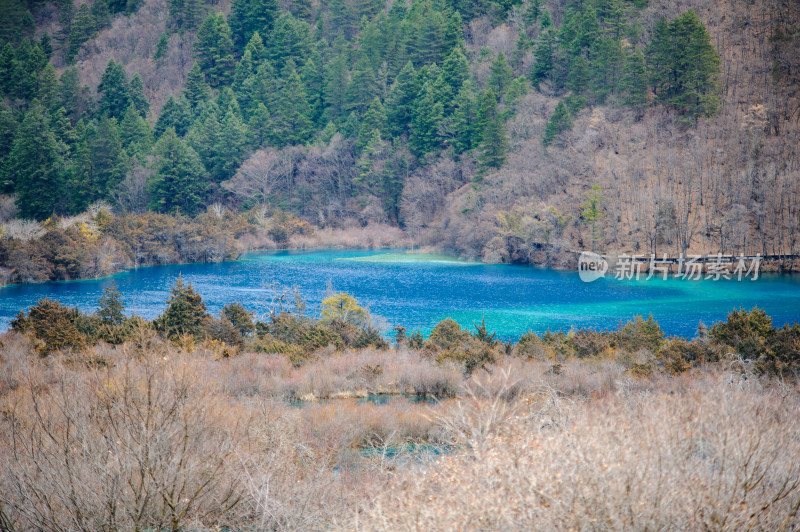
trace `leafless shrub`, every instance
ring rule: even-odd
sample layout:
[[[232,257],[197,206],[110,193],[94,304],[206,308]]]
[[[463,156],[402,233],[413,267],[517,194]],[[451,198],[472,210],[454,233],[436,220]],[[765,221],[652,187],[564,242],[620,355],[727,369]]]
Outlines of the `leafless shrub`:
[[[478,458],[472,454],[445,459],[425,475],[401,474],[357,522],[360,528],[384,530],[413,527],[429,530],[460,529],[596,529],[726,528],[797,529],[800,504],[800,467],[794,458],[800,450],[800,400],[796,388],[791,394],[779,389],[756,391],[731,387],[722,373],[688,381],[676,379],[659,386],[658,393],[641,393],[587,402],[566,402],[552,395],[543,403],[534,403],[529,413],[508,423],[505,432],[489,440]],[[465,425],[477,435],[483,434],[479,415]],[[484,416],[495,419],[490,406]]]

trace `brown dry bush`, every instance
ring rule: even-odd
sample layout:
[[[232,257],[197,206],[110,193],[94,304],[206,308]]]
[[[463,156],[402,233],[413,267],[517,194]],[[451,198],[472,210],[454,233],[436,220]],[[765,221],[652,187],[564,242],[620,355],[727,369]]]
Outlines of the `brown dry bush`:
[[[231,468],[237,447],[245,441],[240,427],[230,421],[228,407],[212,400],[196,383],[186,366],[170,364],[151,357],[140,360],[121,361],[116,369],[92,370],[58,361],[49,366],[31,363],[23,378],[24,386],[4,399],[2,441],[5,470],[0,478],[2,506],[18,527],[33,529],[75,529],[90,530],[158,528],[174,529],[227,523],[232,510],[243,496]]]
[[[466,453],[448,458],[424,474],[401,474],[351,526],[373,530],[421,529],[428,530],[475,529],[488,530],[552,529],[797,529],[800,525],[800,466],[795,459],[800,451],[800,393],[780,386],[764,387],[758,383],[732,384],[724,372],[687,381],[675,379],[657,387],[656,393],[624,392],[600,401],[583,402],[561,399],[552,393],[542,394],[528,411],[500,427],[479,453]]]

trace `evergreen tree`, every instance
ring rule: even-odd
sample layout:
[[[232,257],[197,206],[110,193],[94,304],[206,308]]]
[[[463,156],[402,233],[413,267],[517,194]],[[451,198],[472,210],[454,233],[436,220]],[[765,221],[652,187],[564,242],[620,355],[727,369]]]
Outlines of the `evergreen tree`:
[[[149,103],[145,95],[143,81],[140,75],[137,72],[131,79],[129,85],[130,102],[142,117],[146,117],[149,113],[150,107]]]
[[[273,27],[274,22],[280,13],[280,8],[277,0],[233,0],[231,4],[230,25],[237,48],[241,50],[248,42],[254,33],[258,32],[263,36],[269,35]]]
[[[513,72],[507,62],[505,55],[501,51],[491,65],[488,83],[489,88],[493,91],[497,98],[502,99],[514,78]]]
[[[257,107],[250,113],[249,126],[251,139],[251,143],[256,149],[266,144],[271,139],[272,125],[272,117],[266,106],[262,103],[258,103]]]
[[[524,14],[524,20],[527,25],[532,27],[537,22],[539,18],[542,13],[542,7],[544,3],[544,0],[530,0]]]
[[[348,84],[348,73],[346,56],[342,52],[335,56],[325,65],[324,70],[323,100],[324,104],[324,119],[336,122],[340,121],[344,114],[345,96],[344,98],[345,89]]]
[[[157,43],[155,52],[153,58],[156,62],[163,58],[166,54],[168,50],[168,36],[166,32],[161,34],[161,35]]]
[[[595,57],[592,66],[594,83],[593,88],[594,97],[600,102],[604,102],[608,94],[614,93],[618,92],[620,81],[623,75],[624,71],[625,56],[623,51],[621,41],[612,38],[600,37],[595,42]]]
[[[203,22],[197,33],[197,39],[194,46],[194,50],[202,71],[204,72],[209,83],[213,88],[230,82],[234,71],[233,43],[231,37],[231,31],[224,16],[220,12],[208,16]]]
[[[386,106],[387,124],[390,134],[394,136],[399,136],[408,131],[414,111],[415,100],[419,91],[419,87],[417,74],[410,60],[398,75],[391,89],[386,101]]]
[[[189,104],[183,96],[177,100],[171,95],[163,107],[154,129],[154,136],[158,139],[165,133],[168,128],[172,127],[178,136],[183,137],[187,132],[191,124],[191,112]]]
[[[294,61],[295,65],[304,64],[311,51],[311,37],[310,28],[306,22],[296,19],[289,13],[284,13],[276,20],[265,50],[266,57],[270,60],[277,71],[281,71],[288,60]]]
[[[111,117],[121,118],[131,102],[129,86],[126,73],[122,65],[111,59],[106,68],[97,89],[100,96],[98,104],[101,113]]]
[[[323,110],[323,102],[324,72],[322,68],[322,58],[318,53],[314,53],[307,61],[299,73],[307,92],[308,99],[311,110],[310,115],[312,122],[317,126],[321,125]]]
[[[463,85],[456,98],[456,106],[454,112],[455,137],[452,142],[457,153],[467,152],[476,146],[480,139],[480,132],[478,129],[478,121],[479,103],[474,86],[471,81],[467,80]]]
[[[445,60],[442,66],[442,77],[448,88],[445,98],[447,104],[446,111],[451,110],[454,103],[453,99],[460,90],[464,82],[468,79],[470,74],[468,62],[460,46],[456,46]]]
[[[56,101],[55,106],[60,107],[65,109],[66,114],[73,124],[77,122],[79,118],[85,111],[87,107],[88,91],[85,87],[81,87],[79,80],[78,72],[75,67],[65,69],[60,77],[56,96]]]
[[[721,90],[719,81],[720,67],[720,57],[712,46],[710,36],[702,22],[693,10],[689,10],[683,15],[667,23],[662,20],[657,24],[648,52],[648,58],[657,99],[674,107],[688,116],[689,120],[695,120],[700,117],[714,115],[719,107]]]
[[[386,129],[386,115],[383,106],[378,98],[376,97],[366,112],[359,131],[358,140],[356,145],[358,150],[362,150],[372,139],[377,132],[379,139],[384,137]]]
[[[409,146],[419,158],[439,148],[441,144],[438,129],[443,116],[443,104],[436,99],[432,82],[426,81],[414,103],[409,139]]]
[[[557,135],[572,128],[572,121],[568,110],[563,101],[557,105],[553,114],[545,127],[545,131],[543,139],[543,144],[546,146],[552,143]]]
[[[129,168],[129,158],[124,150],[115,119],[103,116],[96,124],[91,124],[84,129],[76,150],[75,163],[69,181],[69,206],[71,212],[82,212],[94,201],[101,199],[110,199],[111,193],[123,179]]]
[[[12,149],[17,129],[19,125],[14,112],[9,109],[4,105],[0,105],[0,193],[4,194],[13,192],[13,182],[10,177],[5,175],[5,170],[7,158]]]
[[[240,115],[230,105],[221,122],[221,133],[219,137],[219,143],[215,148],[215,163],[210,170],[214,180],[220,182],[233,176],[236,171],[243,161],[245,156],[249,138],[249,130],[242,120]]]
[[[123,118],[119,127],[122,144],[127,153],[132,156],[142,156],[148,154],[153,145],[153,134],[148,122],[140,115],[133,105],[130,105]]]
[[[6,42],[0,50],[0,91],[4,94],[9,94],[13,91],[14,85],[13,74],[14,76],[15,50],[11,43]]]
[[[648,80],[644,56],[641,50],[637,50],[627,57],[622,85],[625,95],[623,100],[624,104],[637,109],[641,109],[649,105]]]
[[[58,86],[58,79],[55,69],[52,64],[48,63],[44,69],[39,73],[38,78],[36,97],[46,109],[51,109],[55,106]]]
[[[531,76],[531,80],[534,86],[538,88],[539,84],[550,76],[553,69],[553,58],[556,45],[555,37],[552,31],[548,30],[544,30],[538,37],[534,50],[534,57],[535,61]]]
[[[79,8],[69,30],[68,46],[65,57],[68,62],[72,62],[77,54],[81,46],[95,35],[97,30],[97,24],[94,16],[91,12],[90,8],[86,3],[82,3]]]
[[[184,335],[199,337],[201,332],[201,326],[208,317],[206,306],[201,297],[194,289],[191,284],[185,285],[180,275],[171,289],[171,294],[167,302],[168,306],[162,315],[153,322],[156,329],[171,339],[176,339]]]
[[[111,24],[112,18],[108,3],[104,0],[95,0],[91,9],[91,13],[95,21],[95,27],[97,31],[109,27]]]
[[[124,311],[124,305],[119,291],[114,280],[111,285],[105,289],[102,295],[98,301],[98,308],[96,315],[104,325],[113,326],[119,326],[123,324],[125,320]]]
[[[11,151],[7,157],[5,175],[12,179],[17,196],[16,203],[21,217],[42,220],[63,209],[65,188],[67,173],[65,158],[67,148],[51,131],[49,122],[43,108],[38,102],[33,102],[18,129]]]
[[[382,181],[382,164],[389,152],[389,144],[382,140],[380,132],[374,128],[371,133],[365,135],[369,139],[366,143],[358,159],[356,164],[358,172],[355,182],[368,190],[377,192],[376,190],[380,185]]]
[[[496,97],[492,90],[488,89],[482,94],[477,122],[480,133],[479,155],[480,167],[485,170],[491,168],[496,169],[501,167],[505,160],[508,149],[508,145],[503,118],[499,112]]]
[[[207,188],[206,181],[206,172],[198,155],[191,147],[187,147],[176,134],[174,127],[169,127],[155,146],[155,152],[157,156],[156,167],[157,171],[150,183],[152,198],[150,207],[160,212],[179,213],[190,215],[196,214],[202,207]]]
[[[184,93],[187,101],[192,109],[196,109],[207,101],[210,95],[210,89],[200,68],[199,63],[195,61],[187,76],[187,80],[184,89]]]
[[[366,59],[361,59],[354,67],[351,76],[350,82],[347,86],[344,97],[344,111],[354,112],[361,117],[375,97],[379,96],[379,88],[376,75]]]
[[[275,111],[272,143],[279,146],[301,144],[309,140],[313,132],[313,125],[311,121],[311,110],[302,81],[296,70],[293,62],[289,61],[285,67],[283,72]]]

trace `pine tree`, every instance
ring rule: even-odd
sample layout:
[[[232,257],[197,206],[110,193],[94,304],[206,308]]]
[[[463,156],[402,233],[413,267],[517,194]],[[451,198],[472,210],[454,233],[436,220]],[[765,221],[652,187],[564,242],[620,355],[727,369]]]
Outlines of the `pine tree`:
[[[14,143],[6,161],[6,174],[14,181],[14,189],[17,196],[16,203],[21,217],[42,220],[63,208],[65,187],[67,174],[65,159],[67,147],[54,136],[43,108],[38,102],[33,102],[17,131]]]
[[[184,93],[187,101],[192,109],[196,109],[207,101],[210,95],[210,89],[200,68],[199,63],[195,61],[187,76],[187,80],[184,89]]]
[[[67,115],[73,124],[77,122],[79,118],[87,108],[88,90],[80,85],[78,72],[75,67],[65,69],[60,77],[57,91],[55,107],[64,107]]]
[[[14,73],[15,51],[14,48],[10,42],[6,42],[0,50],[0,91],[4,94],[9,94],[13,91],[14,85],[14,81],[13,77]]]
[[[81,46],[95,35],[97,30],[97,24],[94,16],[86,3],[82,3],[79,8],[69,30],[68,47],[65,56],[68,62],[72,62],[77,54]]]
[[[598,102],[604,102],[608,94],[617,93],[624,70],[625,58],[621,41],[611,38],[605,37],[601,37],[595,40],[595,57],[592,64],[593,78],[593,93]]]
[[[624,104],[639,110],[649,105],[648,80],[644,56],[641,50],[637,50],[626,58],[625,72],[622,83],[622,87],[625,94],[623,101]]]
[[[553,69],[553,57],[556,44],[555,38],[551,30],[543,30],[538,37],[534,50],[535,63],[531,75],[531,80],[534,86],[538,88],[539,84],[550,76]]]
[[[258,103],[257,107],[250,113],[249,127],[251,138],[251,144],[257,149],[261,147],[267,143],[271,137],[272,127],[272,117],[266,106],[262,103]]]
[[[571,59],[568,77],[566,87],[575,95],[581,95],[588,89],[591,79],[591,74],[588,62],[582,53]]]
[[[233,0],[231,5],[230,24],[236,46],[241,50],[248,42],[254,33],[258,32],[263,36],[269,35],[280,12],[278,0]]]
[[[155,52],[153,58],[156,62],[163,58],[166,54],[168,50],[168,37],[167,32],[163,32],[157,43]]]
[[[382,139],[380,133],[377,129],[373,129],[371,133],[365,135],[368,139],[358,159],[356,164],[358,171],[358,175],[355,179],[356,183],[371,191],[377,192],[375,189],[379,187],[382,180],[382,164],[389,152],[389,144]]]
[[[377,77],[366,59],[361,59],[353,68],[350,81],[345,92],[344,99],[344,110],[347,112],[354,112],[360,116],[364,113],[374,98],[378,96],[379,92]]]
[[[221,123],[222,128],[218,146],[216,146],[216,163],[212,171],[212,178],[219,182],[229,178],[233,175],[244,160],[250,133],[240,114],[230,105]]]
[[[207,81],[213,88],[228,83],[232,78],[234,71],[233,43],[231,39],[231,31],[224,16],[220,12],[208,16],[203,22],[197,33],[197,39],[194,45],[194,50],[201,69],[205,73]]]
[[[455,137],[452,142],[457,153],[462,153],[470,150],[476,146],[480,139],[480,133],[477,125],[478,121],[479,103],[474,86],[471,81],[467,80],[463,85],[455,100],[456,104],[454,112]]]
[[[310,28],[306,22],[296,19],[289,13],[284,13],[276,20],[265,50],[266,57],[270,60],[277,71],[281,71],[289,59],[300,65],[304,64],[311,51],[311,35]]]
[[[160,115],[154,127],[154,136],[158,139],[165,133],[168,128],[172,127],[178,136],[183,137],[187,132],[191,124],[191,112],[189,104],[183,96],[177,100],[171,95],[164,105]]]
[[[153,145],[153,134],[148,122],[140,115],[133,105],[130,105],[124,116],[119,128],[122,144],[127,153],[132,156],[143,156],[148,154]]]
[[[419,91],[418,76],[410,60],[400,72],[391,89],[386,101],[387,126],[391,135],[395,136],[399,136],[407,132],[410,126],[414,110],[414,103]]]
[[[91,155],[91,177],[93,185],[91,193],[91,199],[111,199],[111,193],[124,178],[129,168],[129,157],[123,148],[116,120],[112,118],[101,118],[98,122],[95,135],[90,141],[89,148]]]
[[[313,125],[311,121],[311,110],[302,81],[296,70],[293,62],[289,61],[284,69],[275,111],[272,143],[279,146],[301,144],[309,140],[313,132]]]
[[[201,297],[194,289],[191,284],[185,285],[180,275],[171,289],[171,295],[167,301],[168,305],[163,314],[154,321],[155,328],[171,339],[176,339],[184,335],[200,336],[201,326],[208,316],[206,306]]]
[[[119,326],[123,324],[125,320],[124,311],[124,305],[119,291],[114,280],[111,285],[105,289],[98,301],[98,308],[96,312],[97,316],[104,325],[115,326]]]
[[[174,127],[169,127],[158,142],[155,148],[157,156],[156,167],[157,171],[150,183],[152,197],[150,207],[160,212],[178,213],[194,215],[202,208],[207,188],[206,183],[206,172],[198,155],[192,148],[186,146],[176,134]]]
[[[660,101],[672,106],[688,116],[689,121],[693,121],[700,117],[710,116],[716,113],[719,107],[721,87],[719,82],[720,66],[720,57],[712,46],[710,36],[702,22],[693,10],[689,10],[683,15],[667,23],[661,19],[657,25],[648,52],[648,60],[657,97]]]
[[[150,106],[145,94],[143,81],[140,75],[137,72],[131,79],[129,85],[130,102],[142,117],[147,117],[150,109]]]
[[[422,157],[438,148],[441,144],[438,129],[443,116],[443,104],[436,99],[432,82],[426,81],[414,103],[409,140],[409,146],[418,157]]]
[[[90,123],[83,131],[75,151],[74,164],[69,181],[69,207],[71,212],[83,212],[89,204],[99,199],[110,199],[111,193],[123,179],[129,168],[129,158],[124,150],[115,119],[103,117],[96,123]]]
[[[126,73],[122,65],[111,59],[106,68],[97,89],[100,95],[100,99],[98,103],[99,111],[102,113],[115,118],[121,118],[131,102],[129,86]]]
[[[545,131],[543,139],[543,144],[546,146],[552,143],[556,136],[561,133],[572,128],[572,121],[568,110],[563,101],[557,105],[553,114],[545,127]]]
[[[95,0],[91,9],[91,13],[95,21],[95,26],[97,31],[109,27],[111,24],[112,18],[108,3],[104,0]]]
[[[370,105],[365,115],[360,128],[356,146],[358,150],[362,150],[372,139],[376,131],[380,139],[384,137],[386,130],[386,116],[384,108],[377,96]]]
[[[508,149],[508,141],[506,136],[503,118],[499,112],[496,97],[492,90],[488,89],[482,94],[477,122],[480,133],[479,158],[481,169],[496,169],[501,167],[505,160]]]
[[[534,26],[537,21],[542,13],[542,5],[544,4],[544,0],[530,0],[524,14],[524,20],[526,24],[530,27]]]
[[[317,126],[321,125],[323,110],[323,98],[324,72],[322,68],[322,59],[319,53],[314,53],[307,61],[299,73],[306,89],[311,112],[310,116],[313,123]]]
[[[51,63],[48,63],[44,69],[39,73],[38,77],[36,97],[46,109],[51,109],[55,106],[58,86],[58,79],[55,69]]]
[[[344,95],[348,82],[348,73],[346,57],[344,53],[339,53],[334,57],[325,65],[324,70],[323,100],[324,104],[324,119],[330,121],[339,122],[344,114],[344,107],[345,99]]]
[[[497,98],[502,99],[513,79],[514,79],[513,72],[507,62],[505,55],[501,51],[491,65],[488,83],[489,88],[493,91]]]
[[[442,66],[442,77],[448,88],[445,98],[446,102],[446,112],[452,109],[454,104],[453,99],[460,90],[464,82],[468,79],[470,74],[468,62],[460,46],[456,46],[445,60]]]

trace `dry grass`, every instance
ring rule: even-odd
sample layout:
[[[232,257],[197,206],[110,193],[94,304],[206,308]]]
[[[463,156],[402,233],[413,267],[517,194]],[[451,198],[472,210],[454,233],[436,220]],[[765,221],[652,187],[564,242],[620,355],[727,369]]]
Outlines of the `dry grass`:
[[[409,349],[323,354],[297,369],[283,355],[245,354],[219,359],[206,347],[185,353],[152,334],[115,348],[101,343],[79,355],[62,354],[40,359],[25,336],[7,332],[0,341],[0,525],[20,529],[212,529],[222,527],[280,530],[353,529],[697,529],[799,529],[800,497],[800,388],[759,378],[724,365],[672,377],[661,375],[635,380],[613,359],[570,359],[555,369],[551,361],[508,359],[467,376]],[[415,403],[400,395],[382,405],[359,401],[363,394],[392,391],[425,393],[443,389],[456,396],[433,404]],[[286,401],[308,393],[324,399],[297,404]],[[437,449],[451,449],[450,454],[433,459]]]
[[[764,386],[755,381],[732,382],[728,373],[665,381],[648,391],[619,390],[598,400],[565,399],[546,386],[520,406],[520,414],[507,421],[496,411],[483,446],[444,460],[423,474],[400,474],[351,526],[371,530],[460,530],[581,529],[769,529],[796,530],[800,525],[800,466],[795,459],[800,451],[800,396],[796,387]],[[485,399],[483,404],[461,405],[449,419],[457,434],[467,443],[474,437],[477,420],[491,411],[492,399]]]

